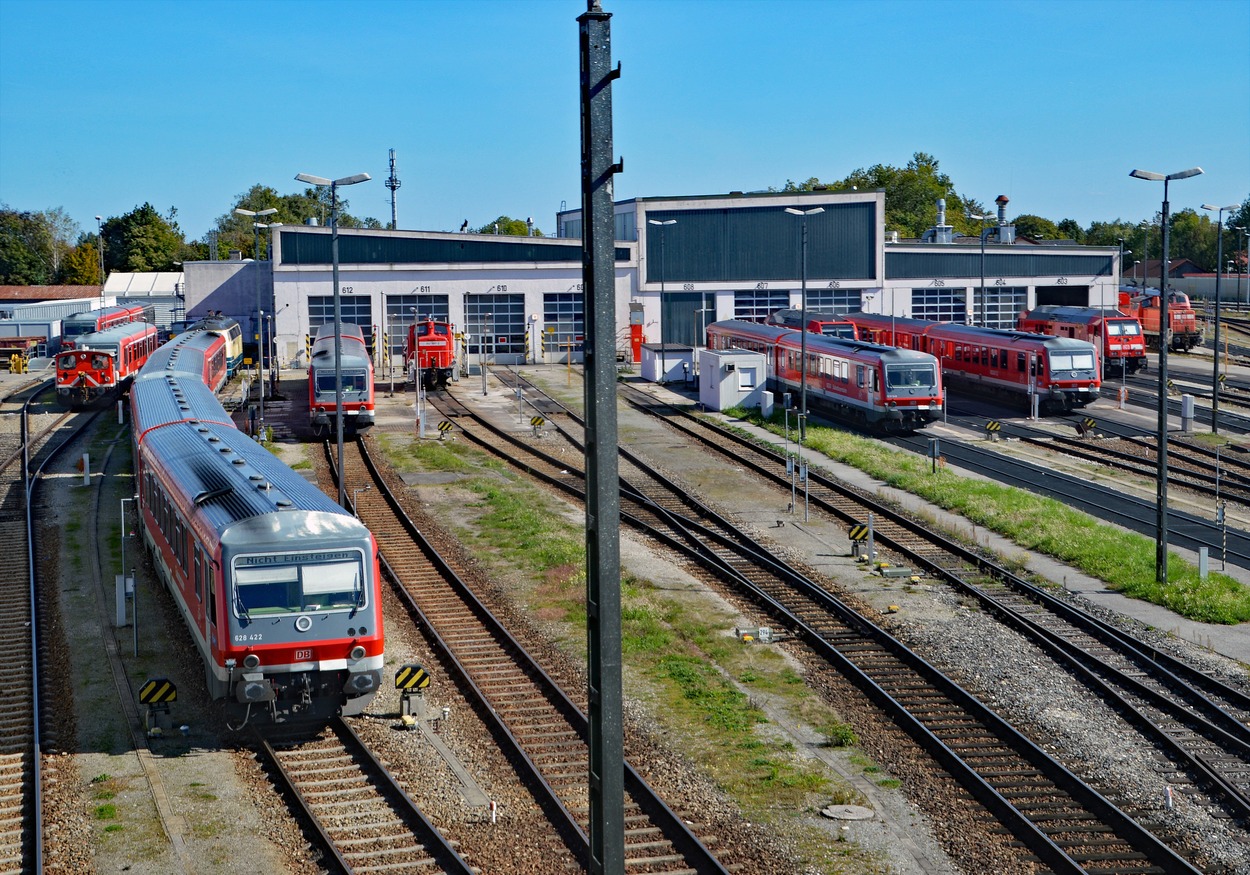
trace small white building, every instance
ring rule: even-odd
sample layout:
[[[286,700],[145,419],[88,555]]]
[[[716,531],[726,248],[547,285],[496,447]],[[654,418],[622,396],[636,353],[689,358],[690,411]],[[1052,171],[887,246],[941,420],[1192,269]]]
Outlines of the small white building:
[[[640,373],[643,378],[652,382],[669,383],[684,383],[693,380],[695,348],[687,345],[673,344],[643,343],[641,347]]]
[[[767,356],[762,353],[736,349],[726,350],[705,349],[700,351],[699,386],[699,401],[707,409],[719,411],[737,406],[748,407],[764,407],[772,399],[767,397]]]

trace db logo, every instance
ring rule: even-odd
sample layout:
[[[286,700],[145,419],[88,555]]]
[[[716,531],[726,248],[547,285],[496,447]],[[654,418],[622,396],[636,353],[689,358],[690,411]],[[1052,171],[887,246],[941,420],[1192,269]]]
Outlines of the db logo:
[[[313,658],[313,651],[310,649],[302,649],[294,651],[294,656],[295,661],[311,661]]]

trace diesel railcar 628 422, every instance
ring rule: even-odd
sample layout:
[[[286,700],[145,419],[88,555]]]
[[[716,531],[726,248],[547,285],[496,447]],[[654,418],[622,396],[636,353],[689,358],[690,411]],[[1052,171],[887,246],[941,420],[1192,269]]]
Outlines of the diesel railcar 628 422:
[[[932,355],[859,341],[809,334],[806,339],[808,407],[836,419],[887,432],[908,432],[923,427],[940,413],[943,401],[941,375]],[[739,320],[727,320],[708,325],[707,340],[709,349],[748,349],[767,354],[770,385],[778,392],[797,392],[801,388],[803,339],[797,330]]]
[[[1069,338],[1059,338],[1022,332],[877,314],[853,313],[846,317],[855,323],[862,334],[886,345],[929,352],[939,360],[947,389],[998,394],[1010,399],[1038,398],[1039,408],[1048,412],[1065,412],[1088,404],[1099,396],[1101,384],[1096,350],[1090,342]]]
[[[373,364],[360,326],[343,322],[339,354],[338,370],[342,378],[342,420],[344,433],[356,433],[371,427],[375,421],[375,393]],[[308,372],[308,398],[311,424],[315,432],[322,434],[332,429],[339,414],[336,367],[336,337],[333,322],[319,327],[313,346]]]
[[[144,540],[187,625],[204,667],[208,692],[239,727],[251,720],[274,722],[323,719],[334,715],[360,713],[379,689],[384,657],[380,580],[376,542],[366,527],[236,427],[204,379],[218,380],[225,338],[209,330],[190,329],[158,349],[131,387],[136,474]]]

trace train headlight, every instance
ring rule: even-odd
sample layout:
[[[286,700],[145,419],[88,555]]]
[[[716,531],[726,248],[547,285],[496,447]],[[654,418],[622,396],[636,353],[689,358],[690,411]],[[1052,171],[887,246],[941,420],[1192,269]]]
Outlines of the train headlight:
[[[244,668],[250,670],[257,668],[261,662],[259,658],[255,653],[250,653],[244,657],[243,664]]]
[[[359,660],[365,657],[366,652],[364,646],[356,645],[351,650],[349,656],[352,660]]]

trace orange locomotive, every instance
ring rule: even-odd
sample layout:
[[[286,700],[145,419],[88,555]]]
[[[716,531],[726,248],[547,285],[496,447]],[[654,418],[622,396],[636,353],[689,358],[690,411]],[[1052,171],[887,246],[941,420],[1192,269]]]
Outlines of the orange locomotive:
[[[1153,288],[1139,288],[1130,286],[1119,288],[1119,311],[1123,314],[1137,319],[1141,324],[1150,347],[1156,350],[1160,348],[1160,291]],[[1201,344],[1202,339],[1197,324],[1197,316],[1187,294],[1170,290],[1168,300],[1168,334],[1170,338],[1170,349],[1177,351],[1186,351]]]
[[[405,360],[411,379],[416,380],[418,372],[424,388],[428,390],[442,388],[452,379],[455,365],[455,327],[452,323],[426,319],[418,321],[409,328],[407,344],[405,351]]]

